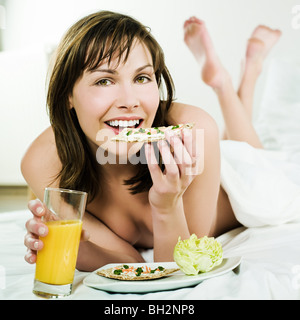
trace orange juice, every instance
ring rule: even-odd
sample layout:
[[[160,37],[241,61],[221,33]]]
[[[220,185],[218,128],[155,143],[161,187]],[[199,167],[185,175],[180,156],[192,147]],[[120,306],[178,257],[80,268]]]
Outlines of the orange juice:
[[[60,285],[71,284],[73,281],[79,245],[82,226],[82,220],[61,220],[59,221],[50,221],[45,223],[48,227],[49,231],[46,237],[41,238],[44,244],[43,249],[39,251],[37,255],[35,279],[44,283],[56,285]]]

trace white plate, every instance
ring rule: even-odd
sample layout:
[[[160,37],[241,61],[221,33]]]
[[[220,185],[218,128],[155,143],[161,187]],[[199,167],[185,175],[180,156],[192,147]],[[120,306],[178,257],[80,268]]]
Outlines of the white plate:
[[[224,274],[238,267],[241,262],[241,257],[224,258],[222,264],[218,266],[209,272],[200,274],[195,276],[191,276],[185,275],[182,271],[178,271],[162,278],[142,281],[125,281],[106,278],[95,274],[99,270],[114,267],[121,264],[110,264],[103,266],[86,277],[83,282],[87,286],[97,289],[117,293],[143,293],[170,290],[197,285],[204,280]],[[161,265],[165,268],[179,268],[175,262],[159,262],[155,263],[123,263],[137,267],[146,265],[153,269]]]

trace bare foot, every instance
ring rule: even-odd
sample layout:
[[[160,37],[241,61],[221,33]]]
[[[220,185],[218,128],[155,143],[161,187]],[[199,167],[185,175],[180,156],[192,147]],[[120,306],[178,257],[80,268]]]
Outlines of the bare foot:
[[[271,49],[279,39],[281,35],[281,31],[279,30],[275,30],[268,27],[267,26],[259,25],[253,32],[251,38],[257,39],[262,41],[264,44],[264,49],[262,52],[263,57],[265,58]]]
[[[246,54],[246,65],[251,62],[251,68],[255,67],[259,73],[261,71],[263,62],[273,46],[276,44],[281,35],[281,31],[272,29],[262,25],[258,25],[253,32],[250,39],[248,40],[248,44]]]
[[[221,86],[225,77],[227,77],[227,73],[223,67],[216,53],[209,35],[204,22],[195,17],[193,17],[185,22],[184,27],[184,40],[186,44],[196,59],[202,69],[202,78],[205,83],[213,88],[217,88]]]
[[[246,109],[248,115],[252,120],[252,110],[254,93],[256,82],[262,70],[264,61],[269,52],[281,36],[281,32],[278,30],[274,30],[268,27],[260,25],[261,26],[256,27],[248,41],[246,53],[246,57],[243,64],[242,70],[242,74],[240,86],[238,91],[238,95]]]

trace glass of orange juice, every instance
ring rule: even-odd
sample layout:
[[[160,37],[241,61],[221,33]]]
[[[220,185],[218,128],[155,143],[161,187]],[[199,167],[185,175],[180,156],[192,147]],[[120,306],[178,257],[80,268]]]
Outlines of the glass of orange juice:
[[[87,197],[87,193],[79,191],[56,188],[46,188],[44,194],[44,202],[47,208],[47,212],[42,219],[49,229],[47,236],[41,238],[44,244],[43,250],[38,251],[37,255],[35,276],[33,292],[37,295],[48,298],[55,298],[64,297],[70,295],[72,290],[72,286],[75,270],[80,239],[82,227],[82,220],[85,209]]]

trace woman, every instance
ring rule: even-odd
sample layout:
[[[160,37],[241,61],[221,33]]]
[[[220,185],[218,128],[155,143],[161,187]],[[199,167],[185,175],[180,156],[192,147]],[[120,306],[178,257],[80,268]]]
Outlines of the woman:
[[[32,143],[22,160],[21,169],[28,184],[38,198],[42,200],[44,188],[48,186],[82,190],[90,194],[84,218],[84,228],[90,236],[80,243],[77,265],[78,270],[92,271],[110,262],[143,262],[139,249],[154,248],[154,261],[172,261],[173,249],[179,236],[184,239],[195,233],[198,237],[206,235],[215,236],[239,225],[234,215],[226,194],[220,186],[220,161],[219,134],[215,121],[200,108],[174,102],[172,79],[165,64],[162,50],[146,28],[134,19],[124,15],[103,11],[88,16],[80,20],[67,32],[58,48],[49,86],[47,100],[51,126]],[[227,138],[246,141],[256,147],[261,145],[239,96],[234,91],[229,77],[217,58],[203,22],[193,18],[185,23],[185,41],[196,57],[204,55],[206,59],[203,69],[203,80],[214,89],[218,96],[225,120]],[[125,125],[143,128],[189,122],[196,123],[192,131],[185,130],[181,137],[167,136],[168,143],[163,141],[157,143],[164,166],[155,159],[155,144],[130,144],[110,141]],[[38,238],[47,235],[47,227],[40,221],[45,211],[41,201],[35,200],[28,204],[34,216],[26,223],[27,233],[25,243],[28,249],[25,259],[30,263],[36,262],[36,251],[42,249],[44,243]],[[132,164],[129,157],[145,155],[147,163]],[[99,161],[99,154],[113,158],[118,161]],[[204,139],[196,139],[199,131],[204,133]],[[176,161],[183,155],[182,161]],[[232,111],[235,116],[232,122]],[[166,90],[166,98],[162,97]]]

